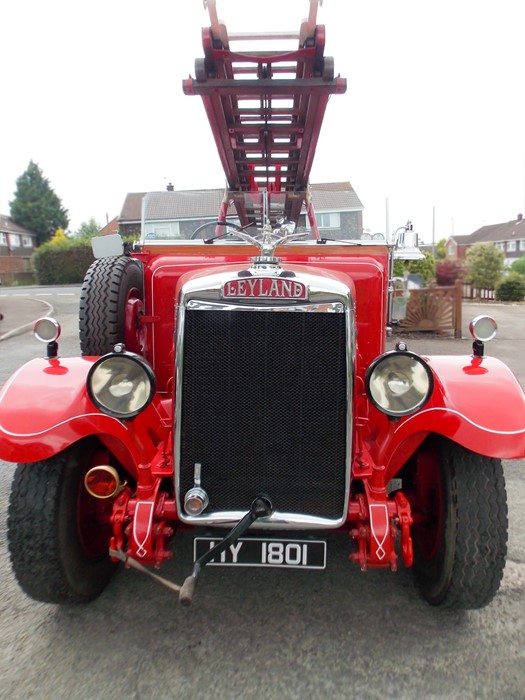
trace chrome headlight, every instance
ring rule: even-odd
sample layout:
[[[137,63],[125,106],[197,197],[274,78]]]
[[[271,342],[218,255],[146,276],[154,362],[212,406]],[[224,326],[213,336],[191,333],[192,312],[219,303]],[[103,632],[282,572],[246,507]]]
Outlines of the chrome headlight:
[[[414,353],[406,351],[392,351],[384,354],[375,359],[367,370],[366,379],[366,389],[368,397],[377,408],[388,416],[400,417],[412,414],[423,407],[427,402],[432,394],[434,382],[432,373],[427,363],[420,357]]]
[[[118,418],[127,419],[134,417],[146,408],[153,398],[155,387],[155,380],[153,371],[149,365],[141,356],[128,352],[115,352],[103,356],[96,361],[89,371],[87,378],[87,390],[91,400],[102,412]]]

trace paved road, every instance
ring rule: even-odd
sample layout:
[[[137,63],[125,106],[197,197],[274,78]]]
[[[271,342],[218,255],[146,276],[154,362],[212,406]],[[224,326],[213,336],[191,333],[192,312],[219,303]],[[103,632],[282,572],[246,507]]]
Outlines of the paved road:
[[[420,599],[409,572],[360,571],[346,561],[348,542],[342,537],[329,542],[329,564],[326,573],[264,570],[205,570],[192,609],[180,608],[169,591],[132,571],[120,571],[101,597],[86,607],[57,608],[32,602],[19,590],[11,575],[5,543],[5,510],[13,466],[0,462],[0,697],[10,699],[130,700],[264,698],[382,699],[486,699],[523,700],[525,694],[525,461],[505,463],[510,513],[509,558],[502,588],[493,603],[483,610],[457,614],[431,608]],[[501,327],[500,337],[492,343],[491,353],[509,359],[513,369],[525,385],[525,359],[521,350],[525,341],[525,307],[491,307]],[[27,333],[4,340],[1,345],[0,379],[2,383],[19,364],[43,353],[43,347]],[[78,349],[76,308],[79,294],[76,289],[70,297],[46,297],[62,323],[61,354],[75,354]],[[417,338],[408,338],[409,347],[425,354],[469,352],[469,340]],[[182,532],[175,540],[176,558],[162,569],[165,575],[180,583],[191,567],[190,537]]]
[[[71,302],[69,312],[77,313],[80,287],[60,286],[62,287],[17,287],[0,289],[0,341],[31,330],[36,319],[48,315],[53,312],[53,302],[61,308],[68,309],[67,302]]]

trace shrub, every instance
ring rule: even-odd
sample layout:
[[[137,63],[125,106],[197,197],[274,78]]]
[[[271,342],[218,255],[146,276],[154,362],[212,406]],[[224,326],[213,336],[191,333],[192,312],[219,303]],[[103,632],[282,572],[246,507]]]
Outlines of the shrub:
[[[457,260],[447,260],[441,261],[436,264],[436,281],[439,286],[453,286],[458,279],[462,279],[466,273],[466,268],[461,265]]]
[[[428,285],[435,277],[435,261],[433,255],[425,251],[424,254],[424,259],[410,261],[409,266],[409,272],[416,274],[421,274],[423,279],[424,284]]]
[[[434,277],[435,273],[435,265],[434,258],[431,253],[424,252],[424,259],[407,261],[407,265],[402,259],[396,259],[394,262],[393,272],[395,277],[403,277],[406,270],[407,272],[414,274],[419,274],[422,276],[424,284],[428,284]]]
[[[525,278],[517,273],[512,272],[498,284],[495,289],[495,299],[498,301],[523,301],[525,298]]]
[[[88,268],[94,259],[90,240],[75,240],[59,237],[38,247],[32,258],[38,284],[81,284]]]

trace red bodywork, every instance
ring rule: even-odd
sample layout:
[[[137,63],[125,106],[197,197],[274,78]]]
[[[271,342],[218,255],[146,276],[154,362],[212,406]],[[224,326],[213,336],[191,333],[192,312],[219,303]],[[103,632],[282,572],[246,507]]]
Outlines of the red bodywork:
[[[167,543],[179,523],[178,502],[172,485],[176,475],[174,457],[176,400],[176,341],[180,300],[185,286],[217,272],[231,278],[225,297],[241,297],[238,278],[260,251],[245,243],[208,246],[194,241],[173,246],[144,242],[132,256],[141,263],[144,277],[143,300],[131,293],[126,303],[125,345],[136,352],[141,351],[155,373],[156,391],[152,402],[141,414],[127,421],[103,414],[90,400],[85,381],[96,357],[56,358],[28,362],[8,381],[0,396],[0,458],[15,462],[34,462],[48,458],[87,436],[97,436],[114,463],[125,476],[127,482],[111,502],[111,548],[143,563],[159,565],[171,555]],[[352,424],[348,429],[348,504],[344,527],[358,546],[351,556],[362,567],[397,567],[396,538],[401,534],[401,556],[408,567],[413,559],[411,532],[413,517],[410,499],[401,489],[391,496],[387,487],[412,459],[424,462],[422,447],[430,435],[441,435],[473,451],[495,458],[525,458],[524,392],[505,364],[489,357],[425,357],[434,377],[433,394],[422,410],[394,421],[376,409],[367,396],[365,381],[367,369],[385,350],[392,248],[385,243],[370,245],[363,241],[358,245],[332,243],[328,246],[296,243],[279,249],[280,267],[291,275],[310,275],[332,281],[347,290],[355,317],[355,334],[348,338],[352,359]],[[258,196],[263,190],[282,216],[296,221],[304,208],[315,240],[320,238],[308,192],[308,178],[328,95],[345,92],[345,81],[332,76],[328,59],[323,58],[324,28],[306,25],[301,28],[300,49],[286,54],[250,53],[253,77],[242,66],[248,55],[232,52],[220,26],[203,31],[205,58],[196,80],[184,80],[184,92],[202,96],[228,182],[228,192],[218,217],[223,220],[230,203],[235,206],[241,226],[266,224]],[[260,108],[241,109],[240,101],[262,96]],[[295,288],[298,299],[306,295],[306,286],[300,281]],[[278,79],[284,65],[293,78]],[[282,97],[292,106],[279,107]]]
[[[134,490],[127,487],[115,500],[113,516],[114,530],[113,549],[123,549],[143,562],[159,564],[170,555],[166,543],[178,521],[176,498],[161,489],[164,478],[173,478],[174,380],[173,338],[176,326],[176,300],[183,282],[217,270],[232,272],[246,267],[249,260],[245,246],[215,256],[195,250],[180,250],[177,256],[143,251],[140,255],[146,275],[146,311],[142,320],[148,330],[148,359],[156,373],[158,390],[149,408],[128,423],[103,414],[91,403],[85,387],[88,370],[96,359],[91,357],[35,360],[23,366],[7,383],[0,396],[0,456],[10,461],[31,462],[47,458],[86,436],[96,435],[137,485]],[[306,268],[335,276],[354,292],[358,347],[355,359],[353,452],[351,466],[351,483],[363,483],[364,489],[350,498],[347,516],[351,536],[358,541],[358,551],[351,556],[364,568],[375,566],[396,567],[395,538],[392,522],[397,522],[402,534],[402,554],[406,564],[411,564],[410,526],[412,521],[409,503],[401,492],[389,498],[387,487],[430,434],[440,434],[474,451],[497,458],[525,457],[524,395],[515,377],[503,363],[491,357],[425,357],[434,374],[435,386],[431,401],[418,413],[393,422],[369,403],[364,386],[366,369],[384,350],[386,311],[386,285],[387,249],[343,248],[326,255],[313,255],[300,245],[284,256],[283,266],[290,270]],[[486,407],[495,404],[505,406],[505,411],[490,411]],[[31,412],[27,408],[27,395],[32,397]]]

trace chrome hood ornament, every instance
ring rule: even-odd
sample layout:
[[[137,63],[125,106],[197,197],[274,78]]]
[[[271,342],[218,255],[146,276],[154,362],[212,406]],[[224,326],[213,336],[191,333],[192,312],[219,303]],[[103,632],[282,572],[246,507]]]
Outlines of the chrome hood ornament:
[[[252,258],[253,266],[280,266],[281,259],[275,256],[275,249],[287,241],[304,237],[310,235],[307,233],[294,233],[295,227],[295,223],[284,219],[279,221],[279,227],[273,230],[270,223],[266,223],[256,236],[252,236],[242,231],[236,231],[235,235],[252,244],[258,247],[260,251],[260,255]]]

